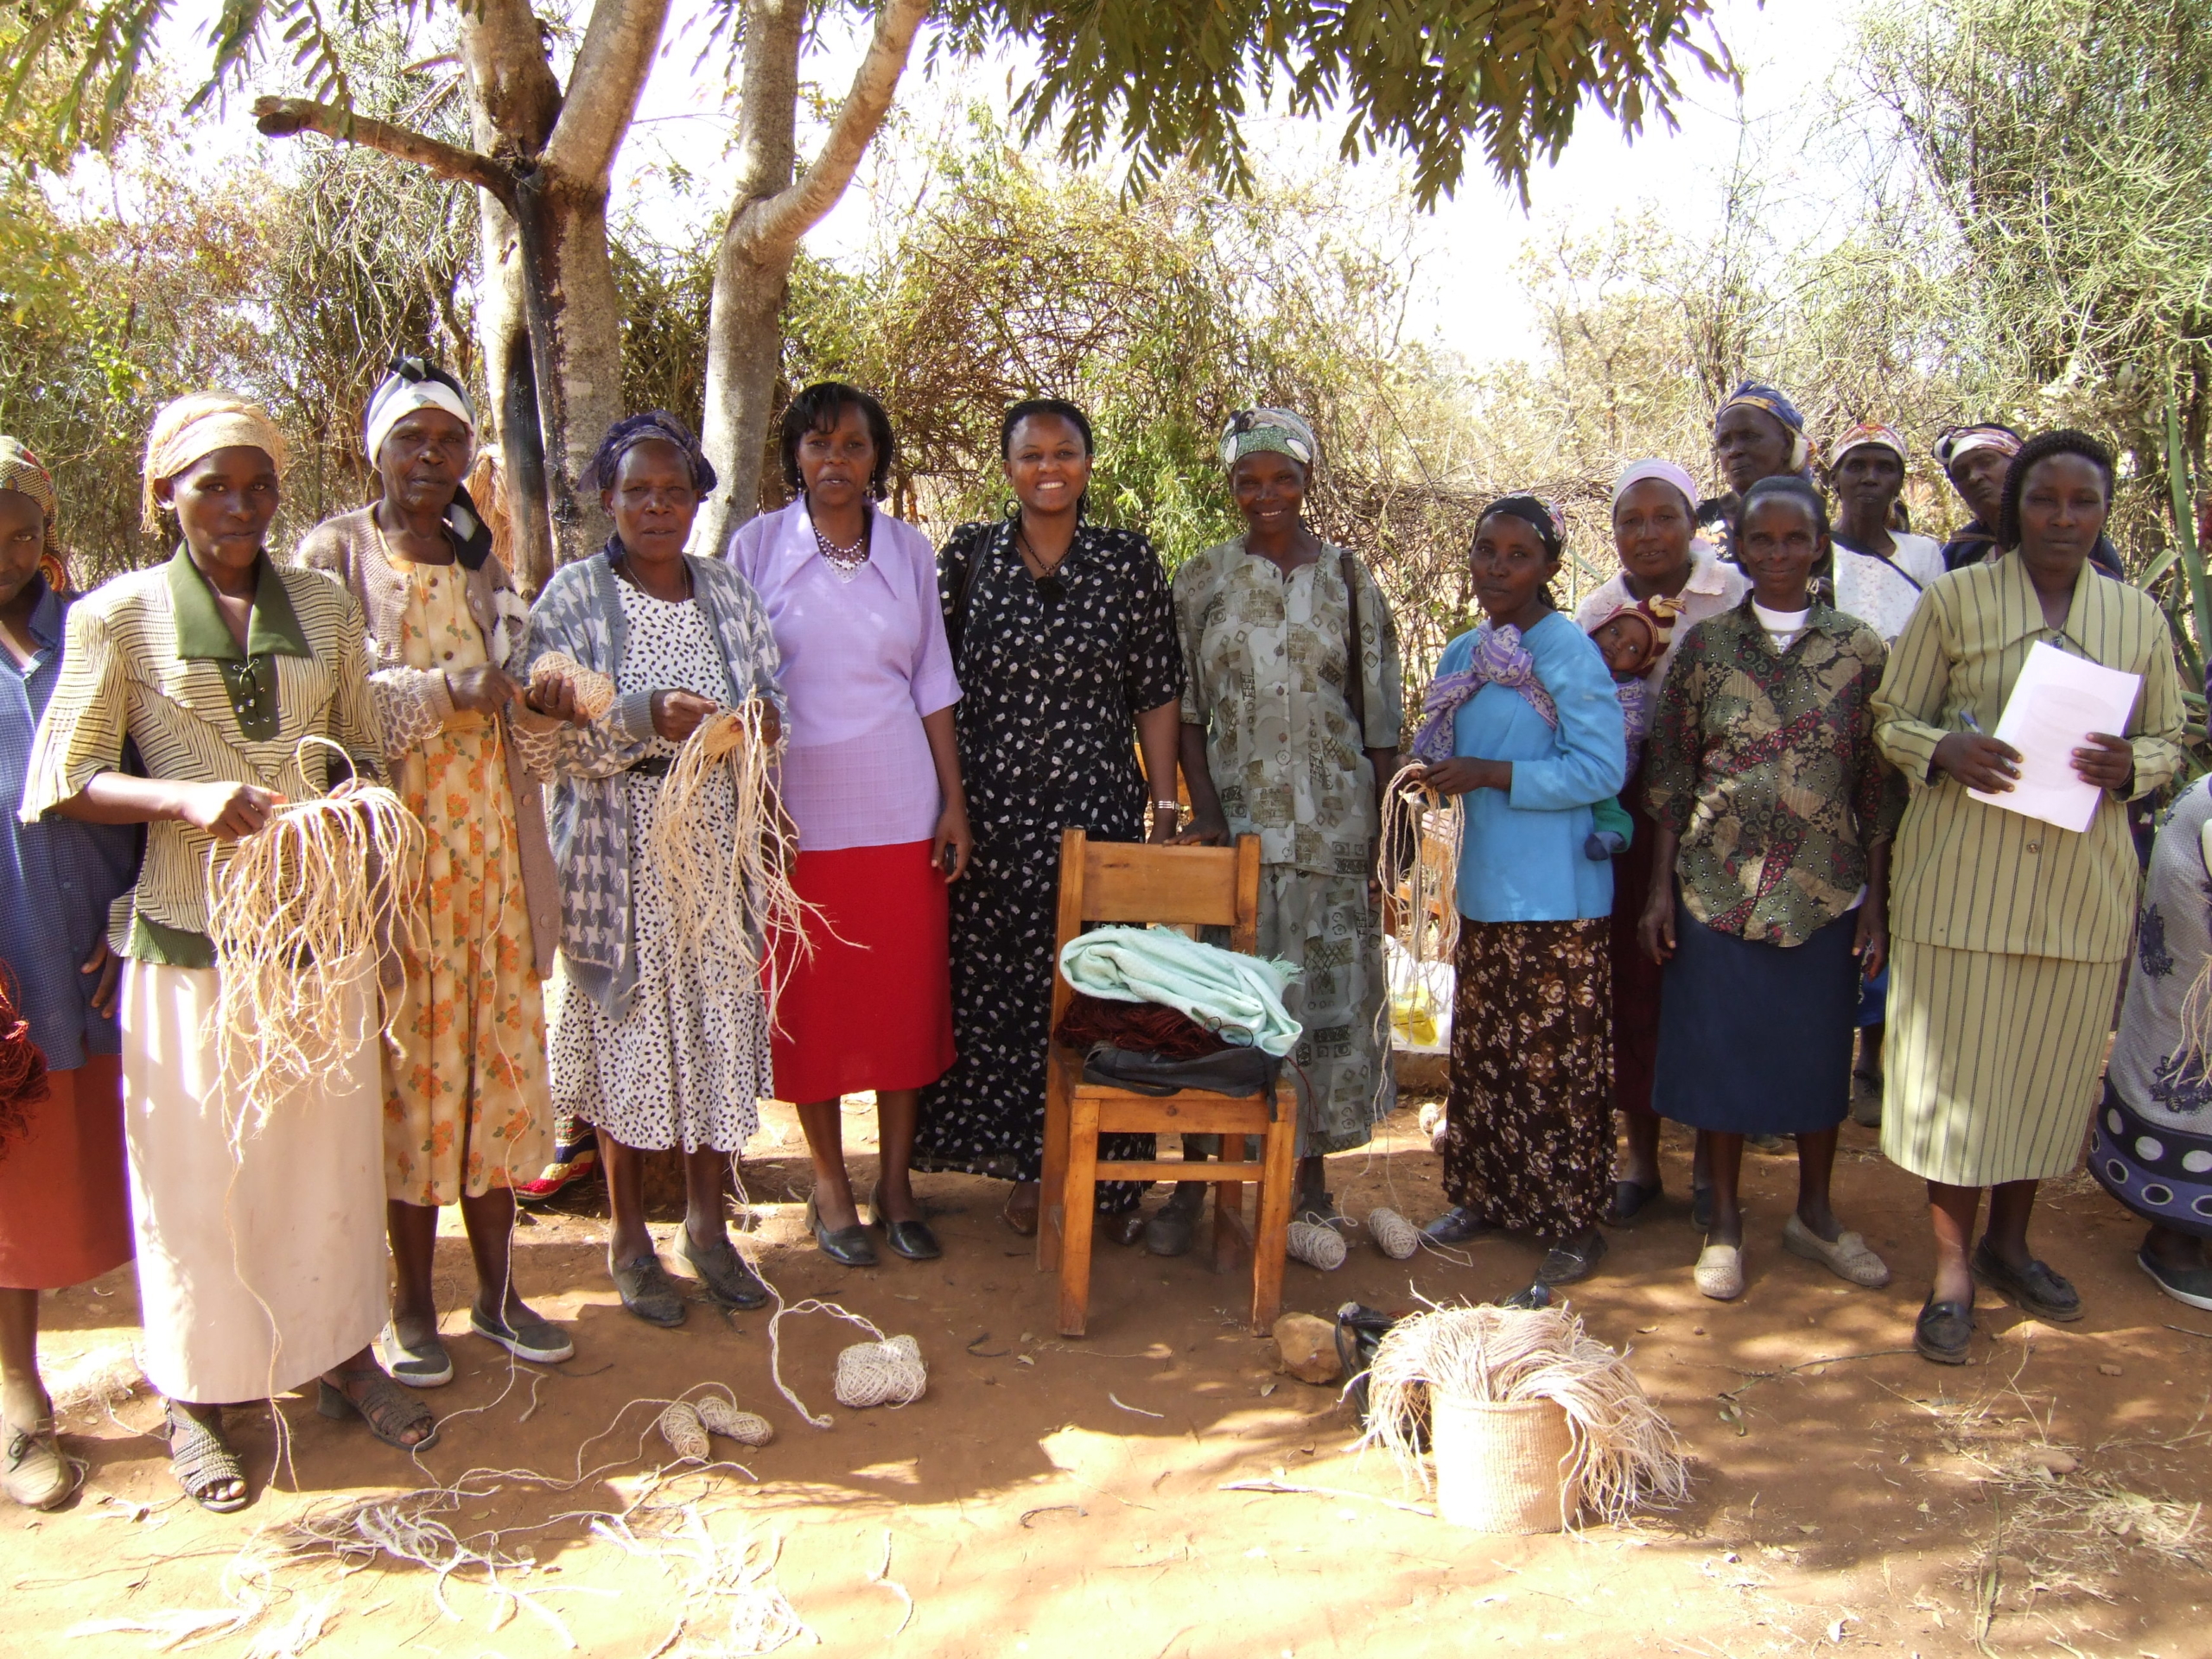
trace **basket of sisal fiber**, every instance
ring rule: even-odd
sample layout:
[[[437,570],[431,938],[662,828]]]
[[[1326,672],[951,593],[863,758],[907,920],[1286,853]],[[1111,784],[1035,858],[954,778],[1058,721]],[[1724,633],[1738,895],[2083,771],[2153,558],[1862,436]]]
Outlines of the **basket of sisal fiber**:
[[[1481,1532],[1531,1534],[1571,1529],[1585,1509],[1612,1522],[1653,1501],[1678,1501],[1687,1495],[1687,1470],[1675,1433],[1649,1401],[1622,1355],[1586,1334],[1580,1319],[1559,1309],[1517,1309],[1483,1306],[1435,1308],[1401,1321],[1382,1338],[1370,1369],[1368,1428],[1363,1442],[1382,1445],[1433,1486],[1440,1518]],[[1420,1458],[1426,1442],[1433,1471]]]

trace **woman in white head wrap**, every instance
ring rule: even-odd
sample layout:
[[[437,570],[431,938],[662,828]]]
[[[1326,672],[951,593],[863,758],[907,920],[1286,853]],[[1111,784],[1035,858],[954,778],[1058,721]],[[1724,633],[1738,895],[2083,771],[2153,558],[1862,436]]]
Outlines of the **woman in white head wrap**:
[[[1654,704],[1675,651],[1694,625],[1740,602],[1749,586],[1740,569],[1721,560],[1696,533],[1695,484],[1687,471],[1673,461],[1654,459],[1635,461],[1622,470],[1614,486],[1611,514],[1614,544],[1621,569],[1581,601],[1575,620],[1586,631],[1624,605],[1644,612],[1658,625],[1662,651],[1644,675]],[[1626,1129],[1613,1198],[1604,1218],[1609,1225],[1626,1225],[1662,1194],[1658,1154],[1660,1121],[1651,1109],[1660,1010],[1660,971],[1638,942],[1637,931],[1653,877],[1655,827],[1644,808],[1645,791],[1639,765],[1619,795],[1634,821],[1630,847],[1614,863],[1615,893],[1609,944],[1612,972],[1614,1100]],[[1701,1200],[1706,1182],[1694,1173],[1694,1204]]]
[[[207,1031],[221,969],[207,932],[208,873],[287,801],[320,795],[340,780],[322,737],[341,747],[357,776],[378,769],[380,743],[367,684],[360,612],[339,586],[320,574],[275,563],[264,543],[277,505],[286,445],[264,410],[227,393],[200,393],[173,402],[156,416],[147,449],[144,497],[149,531],[174,522],[181,544],[166,564],[115,578],[71,609],[64,668],[44,715],[25,781],[22,814],[149,825],[143,862],[114,939],[125,958],[121,1007],[125,1122],[147,1376],[166,1397],[172,1465],[182,1488],[208,1509],[235,1510],[249,1500],[241,1467],[221,1434],[223,1404],[270,1397],[319,1378],[325,1414],[363,1417],[388,1445],[419,1450],[435,1436],[430,1414],[381,1376],[367,1345],[383,1319],[385,1294],[379,1173],[381,1104],[372,984],[347,992],[348,1016],[362,1039],[349,1055],[272,1107],[260,1128],[237,1134],[241,1103]],[[138,775],[121,771],[126,741],[137,751]]]
[[[396,1280],[392,1320],[378,1341],[379,1357],[395,1380],[419,1389],[443,1386],[455,1372],[439,1332],[433,1268],[439,1208],[459,1205],[479,1278],[470,1329],[531,1363],[556,1363],[574,1354],[569,1338],[524,1304],[512,1270],[516,1186],[535,1179],[548,1160],[551,1123],[542,989],[558,941],[560,891],[547,837],[541,788],[556,719],[531,712],[519,700],[529,612],[462,482],[475,448],[474,406],[457,379],[419,358],[400,358],[371,397],[364,444],[382,488],[376,502],[321,523],[301,543],[299,562],[341,581],[365,612],[371,682],[394,787],[429,836],[419,931],[428,948],[404,963],[405,983],[384,1077],[384,1175]]]

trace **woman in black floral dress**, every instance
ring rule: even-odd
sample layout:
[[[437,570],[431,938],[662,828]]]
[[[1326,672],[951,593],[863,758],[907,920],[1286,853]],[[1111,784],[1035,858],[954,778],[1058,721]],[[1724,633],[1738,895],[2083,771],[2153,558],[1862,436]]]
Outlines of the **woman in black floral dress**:
[[[925,1092],[914,1168],[985,1174],[1016,1182],[1004,1214],[1016,1232],[1037,1230],[1060,832],[1071,825],[1104,840],[1166,840],[1176,831],[1175,754],[1184,675],[1167,582],[1146,537],[1084,522],[1081,507],[1093,460],[1088,419],[1073,404],[1042,398],[1014,405],[1002,420],[1002,459],[1019,506],[1001,522],[959,526],[939,554],[940,588],[963,695],[956,718],[976,850],[965,880],[952,888],[951,962],[957,1063]],[[1135,1184],[1101,1185],[1102,1232],[1127,1245],[1141,1236]],[[1102,1157],[1149,1156],[1148,1136],[1106,1136]],[[1139,772],[1132,734],[1144,753]]]

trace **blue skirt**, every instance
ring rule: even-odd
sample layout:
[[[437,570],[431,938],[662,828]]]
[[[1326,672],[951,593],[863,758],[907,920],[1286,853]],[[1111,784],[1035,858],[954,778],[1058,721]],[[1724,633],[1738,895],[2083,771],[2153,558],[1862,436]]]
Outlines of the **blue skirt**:
[[[2178,1130],[2142,1117],[2126,1104],[2107,1081],[2104,1099],[2097,1111],[2088,1163],[2097,1179],[2113,1198],[2147,1221],[2200,1238],[2212,1239],[2212,1135]]]
[[[1795,1135],[1833,1129],[1847,1113],[1859,980],[1852,946],[1858,916],[1847,912],[1795,948],[1746,940],[1705,926],[1678,906],[1677,950],[1665,969],[1652,1109],[1661,1116],[1695,1128],[1732,1134]]]

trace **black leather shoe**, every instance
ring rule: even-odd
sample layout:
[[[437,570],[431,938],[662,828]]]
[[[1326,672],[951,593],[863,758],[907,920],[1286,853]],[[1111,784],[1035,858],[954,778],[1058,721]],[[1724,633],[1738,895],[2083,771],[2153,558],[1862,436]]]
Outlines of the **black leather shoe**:
[[[1593,1227],[1585,1236],[1550,1247],[1535,1275],[1535,1284],[1549,1289],[1579,1282],[1590,1277],[1610,1249],[1604,1234]]]
[[[835,1262],[849,1267],[866,1267],[878,1265],[878,1258],[866,1227],[857,1224],[840,1230],[830,1230],[821,1223],[816,1201],[809,1198],[804,1221],[812,1232],[818,1249]]]
[[[2024,1269],[2015,1269],[1995,1254],[1985,1236],[1978,1244],[1971,1262],[1971,1272],[1979,1282],[2008,1297],[2023,1310],[2042,1319],[2069,1323],[2082,1318],[2083,1310],[2080,1294],[2072,1284],[2039,1259],[2031,1259]]]
[[[1458,1244],[1486,1236],[1495,1230],[1484,1221],[1476,1211],[1464,1205],[1453,1205],[1422,1228],[1422,1236],[1430,1242],[1444,1244]]]
[[[1936,1302],[1931,1298],[1923,1306],[1917,1318],[1914,1335],[1914,1348],[1925,1358],[1939,1364],[1961,1365],[1967,1363],[1974,1325],[1971,1303]]]
[[[871,1203],[872,1224],[883,1228],[887,1243],[893,1252],[906,1259],[918,1261],[937,1259],[943,1254],[941,1246],[930,1228],[920,1219],[902,1222],[887,1220],[878,1203]]]
[[[1140,1210],[1134,1208],[1122,1211],[1097,1213],[1094,1225],[1098,1235],[1120,1246],[1128,1247],[1136,1244],[1145,1235],[1146,1221]]]
[[[678,1232],[677,1253],[683,1261],[692,1268],[714,1300],[724,1306],[742,1310],[759,1308],[769,1301],[768,1293],[727,1236],[719,1237],[712,1245],[702,1246],[692,1238],[687,1225]]]

